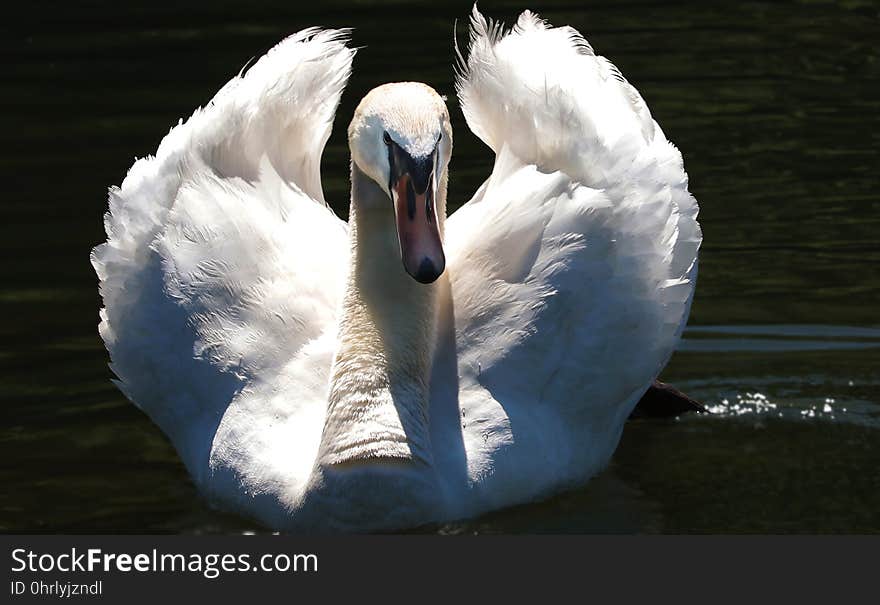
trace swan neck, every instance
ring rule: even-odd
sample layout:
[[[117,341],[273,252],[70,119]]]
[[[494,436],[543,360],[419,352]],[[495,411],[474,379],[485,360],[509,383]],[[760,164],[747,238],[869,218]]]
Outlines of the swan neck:
[[[371,458],[401,460],[431,465],[428,419],[428,393],[436,327],[435,304],[437,284],[420,284],[407,274],[401,262],[392,202],[383,190],[352,163],[352,199],[350,214],[351,267],[340,316],[338,343],[331,372],[327,419],[322,440],[320,459],[323,464],[343,464]]]

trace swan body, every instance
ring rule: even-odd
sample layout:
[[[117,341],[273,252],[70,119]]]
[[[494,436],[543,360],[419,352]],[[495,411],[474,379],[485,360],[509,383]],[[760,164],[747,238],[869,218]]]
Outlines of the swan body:
[[[446,188],[453,138],[444,99],[423,83],[382,85],[363,98],[350,125],[352,198],[349,224],[336,217],[323,200],[319,160],[354,57],[343,32],[311,29],[287,38],[166,136],[154,156],[136,161],[120,187],[111,189],[105,224],[108,239],[91,253],[104,302],[100,327],[120,389],[167,433],[201,492],[216,506],[249,515],[278,530],[384,530],[464,517],[531,500],[586,480],[609,462],[629,413],[666,363],[680,337],[692,300],[701,235],[680,154],[665,138],[637,91],[572,28],[553,28],[527,11],[508,33],[474,10],[468,59],[462,59],[457,89],[469,127],[496,153],[493,172],[470,201],[446,218]]]

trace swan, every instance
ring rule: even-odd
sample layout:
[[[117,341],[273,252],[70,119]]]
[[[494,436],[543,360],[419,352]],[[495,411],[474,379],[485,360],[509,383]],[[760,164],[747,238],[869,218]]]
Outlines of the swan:
[[[278,531],[383,531],[460,518],[543,497],[586,481],[608,463],[629,414],[665,365],[679,339],[692,303],[701,233],[680,152],[665,137],[637,90],[573,28],[553,26],[527,10],[509,31],[473,9],[467,59],[460,52],[456,88],[468,126],[496,155],[492,172],[470,201],[447,218],[447,187],[453,135],[445,99],[424,83],[391,83],[374,88],[359,104],[349,126],[351,201],[347,225],[324,202],[319,161],[355,54],[346,31],[309,28],[282,41],[162,140],[154,156],[136,160],[121,185],[110,189],[105,240],[90,254],[103,301],[99,327],[119,389],[165,432],[203,496],[214,506],[248,516]]]

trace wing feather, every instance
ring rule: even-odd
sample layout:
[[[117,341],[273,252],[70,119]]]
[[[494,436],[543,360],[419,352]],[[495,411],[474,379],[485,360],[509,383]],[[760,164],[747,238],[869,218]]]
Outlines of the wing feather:
[[[104,305],[99,329],[108,349],[120,388],[169,435],[198,482],[205,478],[212,449],[233,460],[235,448],[216,442],[214,433],[231,402],[256,409],[249,417],[253,426],[270,425],[281,417],[269,402],[277,390],[272,381],[289,382],[302,375],[302,402],[323,398],[321,382],[311,374],[328,371],[330,361],[321,340],[333,328],[348,254],[347,227],[325,204],[320,182],[320,160],[341,94],[350,73],[354,51],[346,47],[346,31],[308,29],[285,39],[242,74],[225,85],[206,106],[173,128],[161,142],[155,155],[136,161],[120,187],[111,188],[105,222],[107,241],[93,249],[91,259],[99,279]],[[285,409],[298,410],[296,402]]]
[[[524,13],[510,32],[485,18],[474,8],[468,59],[461,59],[457,88],[468,126],[497,154],[492,174],[474,197],[447,220],[446,233],[453,296],[463,415],[468,418],[470,477],[493,475],[533,495],[554,483],[590,475],[605,463],[616,445],[624,419],[670,357],[687,317],[696,275],[697,252],[701,241],[696,202],[689,192],[680,153],[665,138],[638,92],[608,60],[598,56],[582,36],[572,28],[553,28],[532,13]],[[542,454],[526,462],[516,450]],[[536,469],[527,485],[521,481],[531,465]],[[475,434],[487,426],[497,427],[493,434]]]

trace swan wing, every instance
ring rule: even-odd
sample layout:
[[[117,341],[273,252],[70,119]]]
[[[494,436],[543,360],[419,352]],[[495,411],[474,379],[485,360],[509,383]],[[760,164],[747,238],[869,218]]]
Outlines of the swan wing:
[[[604,465],[617,443],[625,418],[671,356],[687,317],[694,286],[701,234],[697,219],[698,204],[689,193],[680,152],[666,140],[638,92],[607,59],[596,56],[584,38],[571,27],[553,28],[530,12],[523,13],[509,33],[473,10],[469,56],[461,62],[457,88],[468,126],[497,154],[492,173],[473,198],[447,219],[446,238],[452,294],[464,446],[470,481],[476,484],[492,475],[494,506],[589,476]]]
[[[306,457],[275,451],[265,443],[295,444],[303,429],[272,440],[273,427],[283,427],[310,403],[312,423],[320,425],[332,351],[332,335],[348,254],[347,226],[326,206],[320,184],[320,159],[342,91],[349,75],[354,51],[346,47],[346,32],[309,29],[287,38],[218,92],[209,104],[172,129],[162,141],[155,155],[136,161],[120,187],[111,188],[105,223],[107,241],[92,250],[91,260],[99,278],[104,305],[99,330],[109,352],[119,387],[169,435],[197,482],[203,486],[210,475],[232,468],[240,482],[245,471],[254,473],[251,483],[274,489],[265,466],[255,456],[292,462]],[[298,400],[282,406],[284,396]]]

